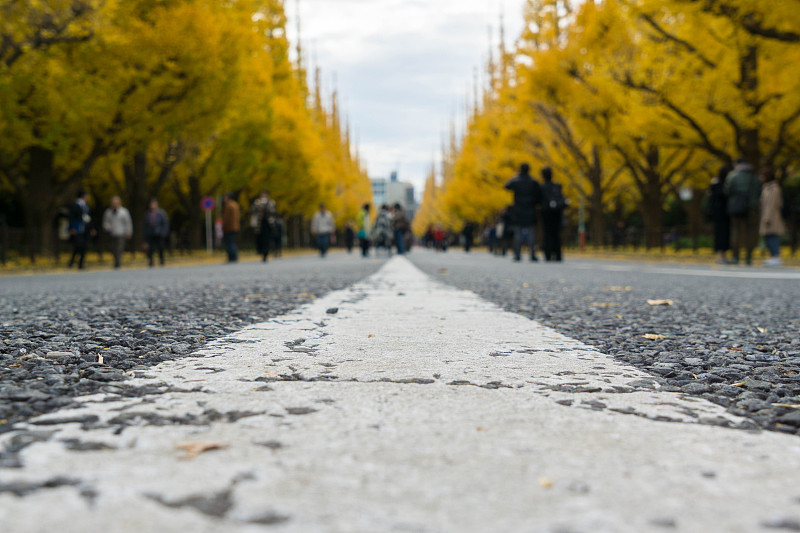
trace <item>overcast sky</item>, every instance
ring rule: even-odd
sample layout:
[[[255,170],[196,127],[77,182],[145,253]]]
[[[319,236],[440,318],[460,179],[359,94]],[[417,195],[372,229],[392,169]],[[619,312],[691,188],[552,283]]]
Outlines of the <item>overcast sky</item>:
[[[301,34],[306,55],[322,68],[324,93],[329,94],[335,79],[343,112],[347,117],[371,178],[387,177],[392,170],[399,170],[400,180],[415,183],[419,197],[431,162],[440,160],[441,141],[454,114],[463,123],[464,108],[476,68],[483,73],[489,49],[489,26],[493,27],[496,48],[500,13],[504,13],[507,42],[510,46],[522,30],[521,12],[525,0],[300,0]],[[296,43],[296,0],[286,0],[291,42]]]

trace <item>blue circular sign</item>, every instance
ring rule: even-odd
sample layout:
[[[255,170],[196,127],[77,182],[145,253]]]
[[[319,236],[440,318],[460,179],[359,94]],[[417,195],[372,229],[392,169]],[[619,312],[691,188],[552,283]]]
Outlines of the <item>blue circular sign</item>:
[[[210,211],[214,209],[216,204],[215,205],[215,201],[212,196],[207,196],[202,199],[201,204],[202,209],[206,211]]]

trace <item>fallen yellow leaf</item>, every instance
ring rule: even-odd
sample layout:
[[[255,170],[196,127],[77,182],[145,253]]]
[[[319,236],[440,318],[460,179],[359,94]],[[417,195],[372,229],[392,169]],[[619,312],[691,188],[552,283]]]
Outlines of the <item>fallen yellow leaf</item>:
[[[776,403],[772,403],[772,406],[779,408],[796,409],[800,409],[800,405],[790,404]]]
[[[615,306],[619,304],[617,304],[610,302],[594,302],[590,304],[590,306],[597,307],[601,307],[606,308]]]
[[[742,387],[746,385],[746,383],[744,382],[740,382],[732,384],[731,385],[731,386],[736,387]]]
[[[176,448],[180,449],[186,452],[186,454],[178,459],[183,460],[191,460],[195,458],[200,454],[208,451],[224,449],[229,447],[229,443],[215,442],[184,442],[176,445]]]
[[[633,290],[633,287],[629,286],[604,286],[603,289],[607,291],[618,292],[628,292]]]
[[[760,327],[755,328],[760,332],[760,333],[765,334],[767,333],[767,329]]]
[[[647,303],[652,306],[670,306],[674,305],[674,301],[673,300],[665,299],[661,300],[649,299],[648,298]]]
[[[546,477],[540,477],[538,481],[539,481],[539,485],[543,488],[548,489],[552,487],[553,486],[553,482],[550,478]]]
[[[663,335],[653,334],[645,334],[643,337],[649,340],[661,340],[667,338]]]
[[[619,319],[621,319],[624,317],[620,314],[615,314],[614,316]]]

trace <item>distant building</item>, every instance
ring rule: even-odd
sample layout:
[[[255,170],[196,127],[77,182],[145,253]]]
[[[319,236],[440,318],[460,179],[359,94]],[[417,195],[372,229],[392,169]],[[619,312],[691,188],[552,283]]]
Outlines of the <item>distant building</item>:
[[[409,219],[413,218],[418,206],[417,206],[414,187],[411,183],[399,182],[397,172],[392,172],[389,180],[381,178],[371,180],[373,196],[373,201],[378,208],[383,204],[393,205],[398,202],[404,209]]]

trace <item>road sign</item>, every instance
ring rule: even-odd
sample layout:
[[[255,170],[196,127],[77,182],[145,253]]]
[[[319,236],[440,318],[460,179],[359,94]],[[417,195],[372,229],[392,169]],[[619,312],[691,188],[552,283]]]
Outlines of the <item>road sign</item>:
[[[214,198],[210,196],[207,196],[202,199],[201,204],[202,209],[206,211],[212,211],[215,207],[215,202]]]

